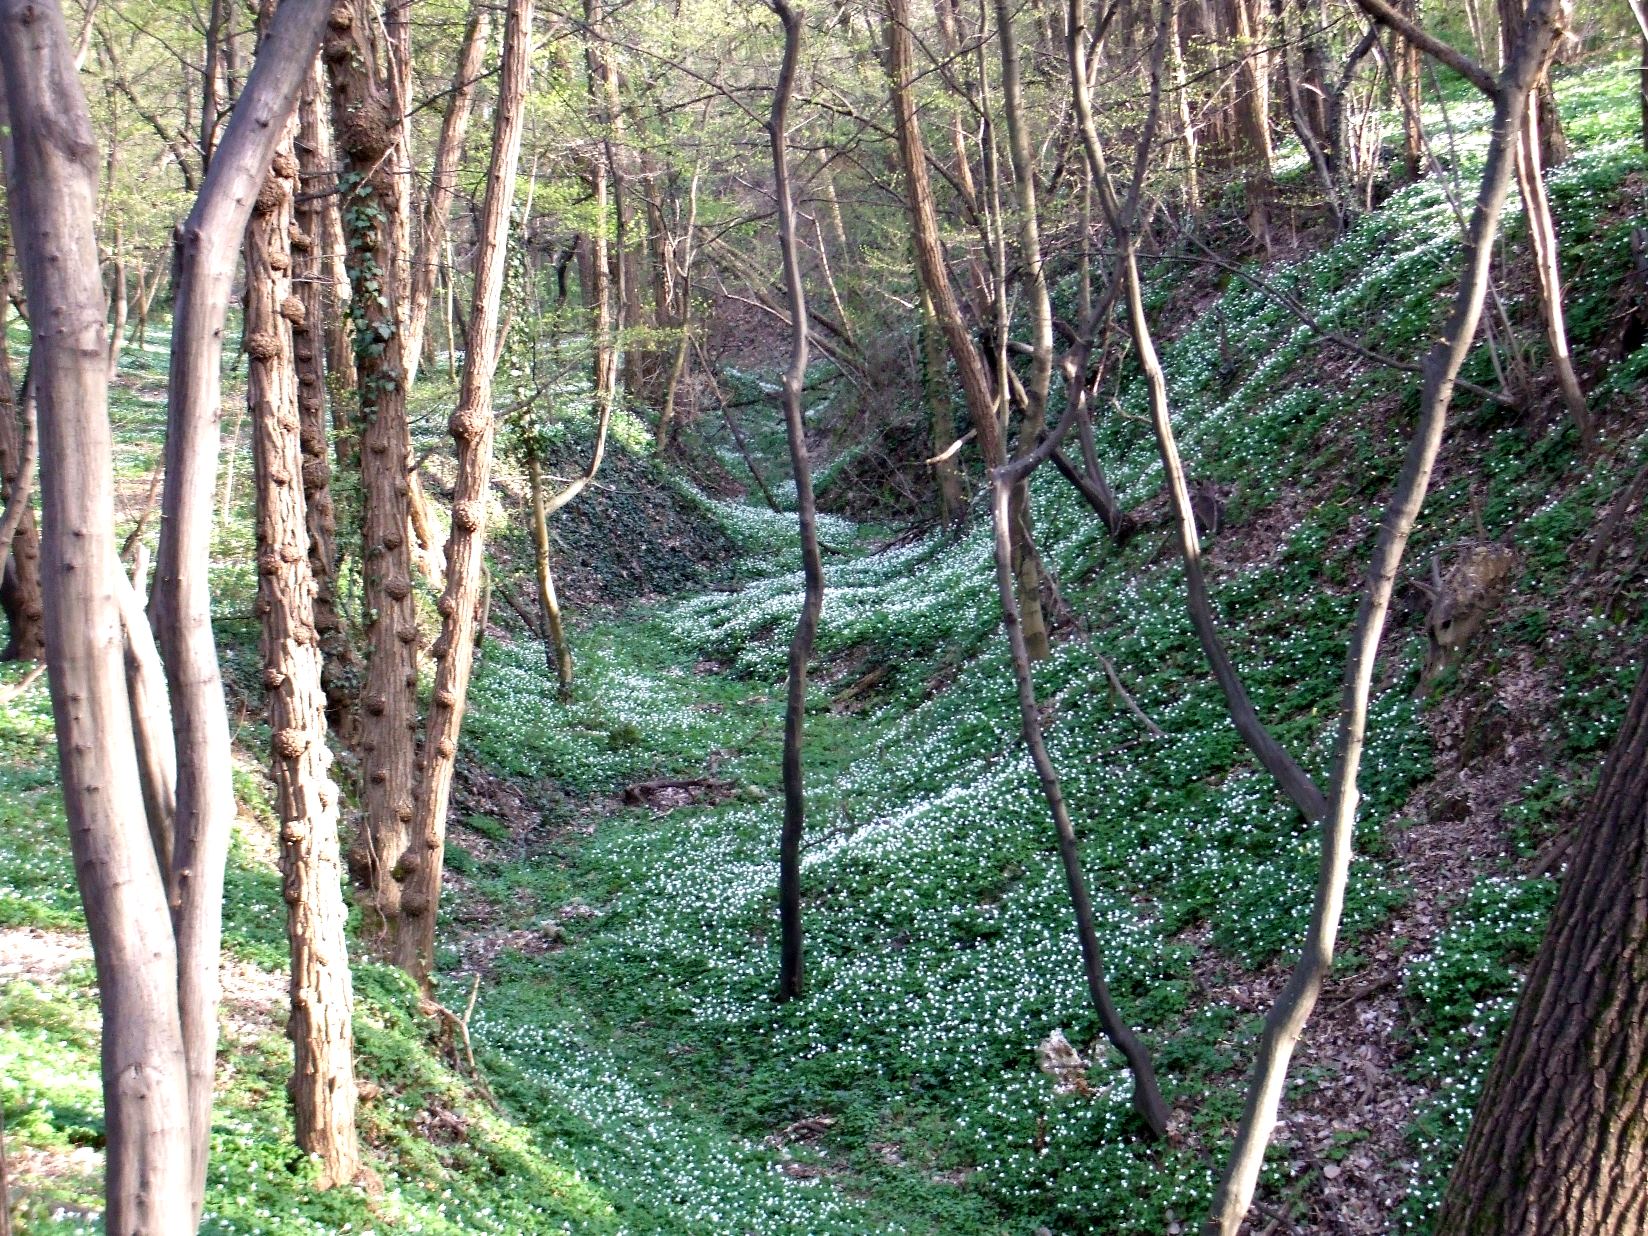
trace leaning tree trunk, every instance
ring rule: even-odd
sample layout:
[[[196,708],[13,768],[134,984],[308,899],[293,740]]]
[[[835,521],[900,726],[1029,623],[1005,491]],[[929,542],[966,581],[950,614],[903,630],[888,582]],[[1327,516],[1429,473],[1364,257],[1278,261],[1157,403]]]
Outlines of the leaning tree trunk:
[[[434,648],[437,665],[422,754],[423,766],[413,826],[412,851],[419,861],[409,861],[395,961],[427,987],[432,973],[447,816],[457,748],[473,663],[484,570],[485,535],[494,439],[492,384],[498,356],[498,319],[504,281],[509,222],[521,145],[529,67],[533,11],[532,0],[509,0],[494,125],[492,155],[475,256],[473,297],[458,404],[448,423],[457,451],[457,471],[447,552],[445,589],[439,604],[443,627]]]
[[[103,1022],[119,1031],[103,1035],[101,1065],[104,1092],[106,1229],[114,1233],[185,1233],[195,1230],[190,1183],[193,1160],[187,1105],[188,1077],[177,1000],[177,955],[163,882],[149,835],[131,730],[116,582],[119,567],[114,540],[113,447],[107,408],[105,310],[96,237],[97,146],[59,7],[26,0],[0,0],[0,65],[11,138],[5,170],[19,263],[34,322],[35,375],[41,439],[45,630],[60,776],[75,869],[94,955]]]
[[[574,667],[570,644],[567,637],[552,570],[547,520],[548,516],[545,488],[541,461],[535,451],[527,458],[531,496],[536,575],[544,626],[540,636],[544,639],[550,667],[557,676],[560,697],[563,701],[571,699]]]
[[[230,733],[211,620],[211,518],[219,439],[224,322],[246,224],[319,45],[328,0],[284,0],[215,149],[196,204],[178,232],[162,519],[151,613],[163,656],[171,699],[178,765],[173,861],[169,889],[179,961],[179,1003],[189,1067],[188,1111],[195,1155],[192,1192],[197,1221],[205,1184],[216,1059],[223,883],[235,811]]]
[[[783,24],[785,36],[784,54],[767,127],[771,145],[784,273],[792,326],[791,357],[783,379],[784,415],[794,478],[805,585],[804,600],[789,651],[783,758],[784,812],[780,844],[781,961],[778,996],[781,1001],[801,996],[803,989],[803,941],[801,911],[800,852],[805,823],[805,799],[802,750],[808,668],[822,608],[824,582],[802,400],[808,357],[806,298],[801,276],[794,206],[791,191],[786,128],[802,38],[801,16],[786,0],[771,0],[771,6]]]
[[[1426,356],[1418,422],[1393,493],[1383,514],[1347,657],[1333,775],[1327,797],[1318,881],[1305,942],[1291,976],[1268,1013],[1235,1142],[1205,1230],[1211,1236],[1236,1236],[1249,1207],[1280,1104],[1291,1056],[1331,969],[1348,878],[1359,792],[1357,787],[1376,657],[1402,557],[1424,499],[1441,444],[1458,372],[1473,343],[1486,294],[1493,246],[1516,160],[1516,145],[1529,97],[1546,70],[1568,22],[1568,0],[1532,0],[1513,53],[1497,84],[1491,135],[1478,195],[1466,234],[1460,281],[1447,322]]]
[[[1640,677],[1596,791],[1578,827],[1552,922],[1486,1082],[1462,1157],[1449,1181],[1436,1236],[1515,1233],[1519,1236],[1637,1236],[1648,1228],[1648,673],[1646,668]]]
[[[339,793],[330,776],[320,640],[315,621],[315,590],[306,502],[306,453],[302,441],[309,419],[301,414],[300,373],[294,362],[296,324],[307,325],[307,306],[292,293],[293,196],[299,169],[288,126],[246,232],[244,316],[257,509],[259,610],[262,616],[264,676],[272,735],[272,762],[291,963],[288,1032],[295,1054],[290,1086],[297,1144],[322,1162],[321,1188],[350,1183],[359,1169],[352,1056],[352,999],[338,841]]]
[[[361,431],[363,601],[368,617],[369,662],[363,692],[359,734],[365,815],[348,859],[360,893],[366,936],[382,957],[396,957],[404,881],[409,873],[415,793],[414,733],[417,717],[417,624],[412,589],[404,342],[396,305],[404,253],[399,246],[401,195],[391,158],[400,129],[382,67],[370,0],[342,0],[331,12],[324,53],[330,74],[334,135],[344,159],[342,218],[345,235]]]

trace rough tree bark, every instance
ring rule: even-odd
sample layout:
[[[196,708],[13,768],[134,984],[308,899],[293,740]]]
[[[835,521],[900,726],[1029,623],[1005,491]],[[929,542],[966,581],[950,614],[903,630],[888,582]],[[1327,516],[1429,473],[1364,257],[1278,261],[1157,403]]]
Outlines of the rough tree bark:
[[[284,0],[215,149],[193,210],[178,231],[162,518],[151,614],[166,667],[178,756],[175,844],[169,887],[179,963],[179,1003],[189,1068],[188,1112],[195,1156],[191,1195],[198,1220],[210,1141],[210,1115],[216,1055],[223,880],[235,810],[229,725],[211,624],[210,558],[211,516],[221,417],[221,364],[224,321],[246,224],[265,179],[275,145],[291,116],[319,45],[328,0]]]
[[[331,300],[325,289],[331,275],[323,264],[324,245],[337,210],[329,182],[335,182],[324,110],[325,84],[318,63],[307,81],[299,107],[295,149],[301,174],[293,210],[295,229],[292,235],[293,294],[302,305],[302,315],[292,320],[293,352],[297,381],[309,563],[314,588],[313,617],[322,656],[322,678],[329,728],[345,746],[352,746],[356,730],[354,681],[357,661],[337,601],[337,516],[332,492],[325,329]]]
[[[1438,1236],[1516,1233],[1520,1236],[1634,1236],[1648,1229],[1648,996],[1648,676],[1643,671],[1595,792],[1580,823],[1552,921],[1488,1077],[1461,1159],[1452,1174],[1436,1229]]]
[[[783,757],[784,814],[780,842],[780,891],[781,955],[778,996],[782,1002],[804,994],[804,948],[801,911],[800,853],[805,824],[805,793],[802,757],[807,675],[823,602],[824,580],[802,403],[808,357],[807,316],[788,158],[787,126],[803,32],[801,14],[785,0],[770,0],[770,6],[785,28],[784,53],[767,127],[771,147],[784,276],[792,325],[791,352],[783,380],[785,424],[797,496],[796,501],[805,585],[803,603],[789,650]]]
[[[96,237],[97,146],[60,9],[28,0],[0,0],[0,59],[11,137],[5,171],[19,264],[34,319],[35,376],[41,440],[45,630],[60,775],[77,878],[94,954],[103,1020],[120,1031],[103,1036],[106,1226],[110,1232],[189,1232],[195,1228],[190,1181],[194,1159],[187,1108],[188,1077],[178,1005],[177,951],[162,877],[145,818],[123,667],[123,637],[115,591],[119,570],[114,539],[112,440],[107,408],[105,310]]]
[[[263,676],[272,734],[272,764],[291,964],[288,1033],[294,1048],[294,1068],[289,1083],[297,1144],[322,1162],[321,1187],[348,1184],[359,1170],[352,1054],[352,998],[338,840],[339,792],[331,779],[320,644],[313,606],[314,585],[306,495],[306,452],[294,326],[307,324],[307,305],[294,294],[292,274],[293,197],[299,171],[291,123],[276,153],[246,231],[244,315],[257,513],[258,608],[262,618]]]
[[[1473,343],[1487,289],[1493,244],[1516,161],[1516,145],[1529,99],[1566,29],[1568,0],[1532,0],[1509,62],[1497,83],[1491,137],[1479,190],[1466,235],[1460,282],[1443,333],[1427,354],[1418,422],[1380,528],[1349,647],[1334,767],[1323,830],[1320,874],[1304,947],[1294,970],[1267,1017],[1244,1110],[1228,1165],[1215,1197],[1207,1232],[1216,1236],[1236,1236],[1250,1204],[1281,1099],[1289,1060],[1331,968],[1348,873],[1358,796],[1357,782],[1376,655],[1401,559],[1423,501],[1442,438],[1457,374]]]
[[[452,530],[447,542],[446,585],[439,603],[443,627],[434,647],[437,666],[422,752],[422,769],[409,853],[402,862],[409,870],[402,902],[403,921],[395,961],[427,987],[432,972],[449,797],[474,656],[475,637],[484,572],[485,535],[494,439],[492,383],[498,355],[498,319],[504,281],[509,222],[521,146],[532,34],[533,0],[508,0],[490,166],[475,255],[474,287],[458,404],[448,423],[457,451],[457,471],[452,509]]]
[[[412,590],[404,339],[396,301],[405,255],[400,246],[402,198],[392,161],[400,127],[370,0],[342,0],[330,11],[324,53],[330,76],[334,136],[343,158],[341,214],[346,246],[361,432],[363,598],[367,613],[369,658],[362,695],[359,746],[363,776],[364,818],[349,853],[349,867],[360,894],[365,936],[383,958],[397,957],[403,885],[408,873],[402,862],[411,842],[415,792],[414,754],[418,633]]]

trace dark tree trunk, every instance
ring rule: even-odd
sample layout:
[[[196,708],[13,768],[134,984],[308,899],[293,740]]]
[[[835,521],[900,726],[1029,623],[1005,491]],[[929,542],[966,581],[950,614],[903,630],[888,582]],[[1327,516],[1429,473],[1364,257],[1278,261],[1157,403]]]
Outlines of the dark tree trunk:
[[[1450,1181],[1436,1231],[1439,1236],[1479,1236],[1509,1232],[1522,1236],[1637,1236],[1648,1228],[1648,674],[1642,671],[1597,789],[1577,828],[1570,865],[1548,931],[1487,1080],[1465,1149]]]
[[[804,600],[789,652],[783,760],[784,814],[780,845],[780,912],[782,935],[778,998],[782,1001],[801,996],[804,982],[800,868],[800,851],[806,818],[802,752],[807,674],[822,606],[824,583],[802,401],[808,357],[807,315],[788,162],[787,127],[788,111],[794,88],[803,28],[800,14],[784,0],[770,0],[786,31],[784,56],[767,127],[771,144],[784,271],[792,328],[791,357],[785,374],[783,400],[787,435],[797,495],[797,510],[805,580]]]

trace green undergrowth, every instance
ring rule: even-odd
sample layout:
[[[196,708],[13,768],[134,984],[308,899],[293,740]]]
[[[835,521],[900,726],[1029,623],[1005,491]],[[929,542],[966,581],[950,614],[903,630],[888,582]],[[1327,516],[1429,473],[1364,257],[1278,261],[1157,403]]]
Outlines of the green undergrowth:
[[[1087,1002],[1051,826],[1022,747],[981,520],[957,542],[932,535],[858,558],[831,557],[808,724],[809,824],[803,863],[809,994],[776,1005],[776,767],[785,656],[801,593],[798,573],[772,570],[783,523],[765,512],[704,503],[769,573],[579,633],[586,683],[568,708],[554,703],[529,652],[497,650],[482,675],[499,707],[470,730],[475,752],[498,768],[604,794],[642,777],[717,769],[755,792],[666,814],[608,804],[588,840],[485,875],[498,899],[513,880],[536,891],[523,924],[554,932],[551,951],[505,954],[479,1004],[477,1038],[524,1111],[581,1084],[589,1052],[618,1056],[628,1088],[750,1144],[795,1138],[787,1171],[864,1201],[858,1231],[978,1231],[1158,1232],[1194,1220],[1211,1190],[1211,1159],[1227,1140],[1256,1028],[1252,1018],[1199,994],[1192,964],[1201,948],[1246,969],[1286,958],[1301,938],[1316,873],[1316,836],[1240,746],[1184,614],[1179,568],[1159,524],[1118,553],[1077,498],[1049,476],[1033,492],[1041,548],[1092,639],[1065,638],[1035,673],[1076,822],[1111,981],[1124,1017],[1143,1031],[1190,1138],[1165,1149],[1140,1138],[1119,1058],[1103,1046]],[[1417,379],[1346,362],[1263,297],[1237,285],[1164,350],[1182,444],[1191,472],[1232,486],[1231,527],[1207,542],[1222,628],[1261,714],[1316,777],[1328,775],[1345,644],[1372,527],[1417,405]],[[1563,424],[1520,423],[1464,394],[1411,568],[1485,529],[1513,541],[1525,565],[1506,610],[1509,636],[1479,667],[1527,647],[1563,675],[1566,725],[1526,800],[1530,839],[1612,732],[1637,615],[1624,609],[1574,618],[1552,606],[1609,497],[1642,460],[1642,443],[1620,439],[1582,474]],[[1442,193],[1425,183],[1402,191],[1333,250],[1267,274],[1328,324],[1398,356],[1421,351],[1457,258],[1457,223]],[[1413,790],[1439,771],[1414,690],[1424,639],[1414,615],[1397,617],[1377,679],[1345,927],[1348,968],[1406,894],[1392,856]],[[1588,143],[1551,181],[1560,220],[1571,230],[1576,306],[1605,299],[1640,153],[1629,141],[1628,78],[1606,72],[1565,84],[1575,107],[1612,109],[1575,126]],[[1434,951],[1439,983],[1504,1001],[1514,989],[1517,944],[1493,936],[1506,899],[1472,895]],[[1161,475],[1135,383],[1100,430],[1101,457],[1129,506],[1154,497]],[[1416,1071],[1443,1096],[1461,1058],[1486,1055],[1497,1026],[1441,1009],[1415,1017]],[[1035,1046],[1056,1027],[1094,1057],[1089,1098],[1059,1094],[1034,1065]],[[724,1209],[723,1231],[763,1228],[762,1189],[701,1163],[691,1185]],[[1415,1129],[1415,1229],[1457,1142]],[[887,670],[849,726],[827,704],[877,666]],[[1604,369],[1599,388],[1641,396],[1636,358]],[[1247,534],[1301,492],[1312,498],[1260,545]],[[1580,314],[1573,333],[1584,354],[1601,355],[1601,316]],[[1154,738],[1117,696],[1101,655],[1157,727]],[[1482,110],[1453,111],[1467,163]],[[1524,885],[1510,881],[1509,914],[1529,931]],[[591,1165],[623,1181],[630,1163]],[[1459,468],[1482,464],[1474,495]],[[1480,350],[1470,375],[1494,381]],[[1468,688],[1456,674],[1431,699]]]
[[[496,1109],[441,1044],[403,979],[374,965],[356,965],[363,1128],[381,1190],[313,1191],[312,1169],[293,1153],[282,1083],[283,915],[255,776],[236,779],[247,821],[228,879],[226,941],[234,969],[206,1230],[227,1232],[630,1233],[1158,1233],[1196,1225],[1237,1113],[1258,1021],[1204,984],[1282,964],[1300,943],[1316,874],[1317,836],[1241,746],[1185,616],[1180,570],[1165,524],[1153,522],[1118,550],[1073,492],[1048,473],[1032,489],[1039,544],[1087,635],[1066,628],[1035,678],[1080,843],[1114,997],[1152,1050],[1181,1135],[1149,1143],[1130,1108],[1128,1076],[1090,1010],[1051,824],[1021,741],[982,515],[958,538],[930,534],[879,547],[846,520],[822,520],[828,587],[807,711],[808,826],[803,861],[807,996],[777,1004],[776,864],[785,658],[802,591],[792,517],[672,484],[673,502],[737,559],[725,588],[580,619],[573,634],[578,683],[563,703],[534,642],[489,640],[477,670],[464,739],[468,756],[523,789],[541,818],[512,825],[478,812],[455,828],[439,997],[462,1008],[475,955],[488,958],[471,1028]],[[1417,407],[1417,378],[1352,363],[1259,294],[1235,282],[1163,347],[1181,445],[1192,474],[1230,487],[1226,527],[1205,542],[1221,628],[1261,715],[1314,777],[1329,773],[1345,645],[1374,523]],[[1422,825],[1413,791],[1452,768],[1431,743],[1426,710],[1468,694],[1477,676],[1522,656],[1555,675],[1562,699],[1539,764],[1507,818],[1508,848],[1532,854],[1571,816],[1616,722],[1643,616],[1614,589],[1564,604],[1602,508],[1643,462],[1647,443],[1605,418],[1606,450],[1584,463],[1561,421],[1521,420],[1463,393],[1408,570],[1484,531],[1515,546],[1521,566],[1496,639],[1422,698],[1414,697],[1424,638],[1413,605],[1395,617],[1376,676],[1345,925],[1347,972],[1407,895],[1398,858],[1403,830]],[[24,1200],[22,1231],[97,1231],[97,1015],[55,776],[43,682],[0,711],[0,928],[55,932],[63,964],[0,990],[0,1095],[12,1144],[53,1164]],[[1414,1051],[1404,1066],[1436,1096],[1416,1127],[1403,1230],[1424,1231],[1551,894],[1507,864],[1482,876],[1402,980]],[[1648,348],[1611,360],[1607,342],[1642,176],[1629,75],[1610,69],[1561,83],[1578,153],[1550,178],[1572,284],[1572,331],[1602,408],[1640,407]],[[1437,184],[1404,188],[1334,248],[1266,275],[1329,326],[1402,358],[1419,354],[1458,259],[1457,222]],[[251,698],[257,667],[244,471],[217,544],[216,617],[231,685]],[[1098,428],[1100,457],[1127,506],[1156,499],[1161,476],[1136,379]],[[123,491],[139,489],[155,456],[159,356],[143,352],[115,404]],[[610,499],[643,529],[656,512],[638,494],[657,477],[640,424],[625,414]],[[1036,1046],[1057,1029],[1090,1058],[1087,1093],[1062,1093],[1035,1067]],[[624,788],[661,778],[699,779],[705,802],[669,808],[625,804]],[[1481,149],[1482,108],[1451,108],[1464,184]],[[587,409],[565,408],[556,465],[573,471],[587,438]],[[503,537],[520,567],[519,478],[504,469]],[[769,476],[781,476],[779,435],[752,430]],[[439,434],[435,394],[417,407],[419,442]],[[1496,381],[1480,347],[1467,376]]]

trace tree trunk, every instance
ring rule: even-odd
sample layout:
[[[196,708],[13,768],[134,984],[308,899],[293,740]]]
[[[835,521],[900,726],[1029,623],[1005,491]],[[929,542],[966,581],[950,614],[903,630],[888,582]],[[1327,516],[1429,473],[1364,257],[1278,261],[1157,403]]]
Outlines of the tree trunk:
[[[1018,50],[1013,30],[1013,12],[1008,0],[995,0],[1002,65],[1002,94],[1017,200],[1020,245],[1032,338],[1032,361],[1015,453],[1020,458],[1032,451],[1046,424],[1046,411],[1053,364],[1052,306],[1040,242],[1035,169],[1023,103]],[[1040,600],[1040,568],[1033,546],[1028,478],[1015,482],[1009,505],[1018,595],[1019,632],[1031,661],[1045,659],[1052,651]]]
[[[785,31],[784,55],[767,126],[771,146],[785,282],[792,325],[791,352],[783,383],[785,423],[794,478],[805,584],[803,603],[789,651],[783,758],[784,812],[780,843],[780,912],[782,937],[778,998],[783,1001],[802,996],[804,975],[801,908],[800,851],[805,825],[805,794],[802,755],[807,675],[822,607],[824,582],[802,398],[808,360],[807,313],[788,160],[787,121],[801,47],[803,28],[800,14],[785,0],[769,0]]]
[[[545,641],[549,667],[556,675],[559,683],[559,696],[564,701],[571,697],[574,668],[570,645],[567,639],[551,567],[545,496],[541,464],[535,453],[528,456],[528,464],[532,503],[532,528],[534,541],[536,574],[544,624],[540,637]]]
[[[178,965],[164,885],[145,820],[125,682],[114,536],[112,439],[108,415],[105,307],[96,237],[97,147],[59,6],[0,0],[0,59],[11,139],[6,164],[8,199],[24,286],[35,317],[34,370],[41,439],[45,628],[60,777],[75,868],[94,954],[103,1022],[119,1031],[103,1035],[101,1065],[104,1092],[106,1229],[114,1233],[184,1233],[194,1231],[188,1077],[178,1006]]]
[[[477,5],[470,10],[439,136],[436,143],[428,193],[419,225],[416,251],[413,257],[406,312],[406,339],[404,353],[408,367],[406,385],[410,390],[419,371],[431,302],[448,229],[448,218],[457,187],[457,173],[470,118],[475,85],[482,74],[489,24],[487,10]]]
[[[920,325],[922,349],[922,383],[927,400],[931,427],[931,443],[938,486],[940,520],[948,528],[958,528],[965,522],[967,507],[960,470],[952,448],[956,439],[947,369],[944,339],[937,322],[931,297],[923,286],[921,290],[923,311]]]
[[[0,356],[0,502],[5,509],[0,525],[10,524],[9,534],[0,526],[0,606],[7,618],[8,640],[0,655],[2,660],[43,660],[45,654],[44,607],[40,575],[40,536],[32,502],[37,436],[34,402],[26,391],[20,403],[7,353]],[[0,350],[6,349],[8,302],[0,294]]]
[[[319,45],[328,0],[284,0],[218,143],[196,204],[178,233],[162,520],[151,613],[167,670],[176,737],[178,772],[174,864],[169,887],[179,961],[179,1003],[189,1067],[188,1111],[195,1156],[191,1196],[197,1221],[204,1187],[216,1053],[223,881],[235,811],[230,733],[211,622],[211,512],[219,438],[223,326],[246,224]]]
[[[1648,1228],[1648,997],[1648,729],[1648,676],[1643,671],[1594,795],[1580,823],[1552,921],[1487,1079],[1462,1156],[1449,1181],[1436,1236],[1511,1233],[1521,1236],[1637,1236]]]
[[[313,619],[322,658],[322,679],[329,728],[345,746],[353,746],[356,730],[355,656],[337,600],[337,517],[332,491],[325,331],[329,299],[324,290],[323,242],[335,204],[321,183],[331,175],[329,137],[324,120],[324,82],[318,63],[306,84],[299,108],[296,150],[301,175],[293,211],[296,230],[292,236],[293,293],[303,308],[291,325],[296,376],[309,563],[314,590]]]
[[[352,1056],[352,999],[338,843],[339,793],[329,774],[333,757],[327,745],[321,650],[312,599],[315,593],[306,498],[308,458],[302,440],[312,418],[304,415],[294,325],[307,322],[305,303],[292,294],[293,192],[300,168],[291,143],[296,124],[288,124],[246,231],[244,313],[257,506],[259,611],[262,617],[263,675],[272,734],[272,764],[291,964],[288,1033],[295,1052],[289,1087],[298,1146],[322,1162],[321,1188],[350,1183],[359,1169]],[[310,72],[307,87],[313,100],[314,74]]]
[[[496,366],[499,309],[503,289],[510,215],[521,146],[532,34],[533,0],[508,0],[491,160],[475,258],[473,295],[458,404],[449,422],[457,453],[457,472],[447,553],[445,590],[439,604],[443,627],[434,648],[437,666],[422,752],[423,767],[414,818],[396,962],[427,987],[432,974],[449,796],[474,656],[474,643],[484,571],[485,534],[494,438],[492,383]]]
[[[405,253],[400,248],[402,196],[391,161],[400,130],[369,0],[344,0],[331,10],[324,52],[330,75],[334,135],[344,159],[342,218],[347,248],[353,352],[358,382],[361,436],[363,602],[368,616],[369,660],[362,699],[360,743],[365,815],[348,858],[360,894],[364,934],[381,957],[396,958],[414,809],[414,728],[417,718],[417,623],[412,591],[404,340],[396,300]]]

